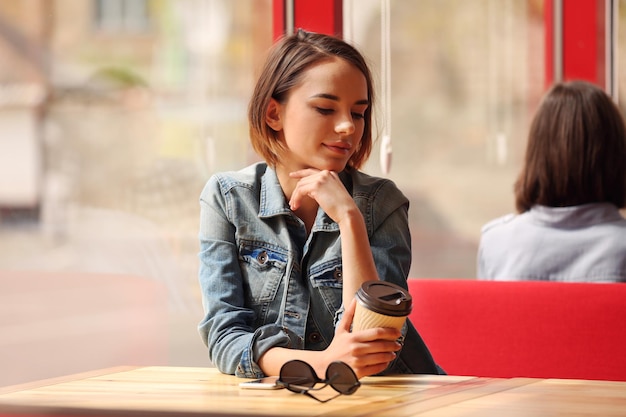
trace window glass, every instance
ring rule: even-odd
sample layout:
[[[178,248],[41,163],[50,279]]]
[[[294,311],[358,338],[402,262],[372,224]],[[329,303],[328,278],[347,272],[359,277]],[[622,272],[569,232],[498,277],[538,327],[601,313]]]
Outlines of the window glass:
[[[67,0],[32,2],[0,0],[0,185],[0,332],[8,337],[0,338],[0,386],[119,364],[207,365],[207,353],[195,329],[202,315],[197,280],[198,196],[207,178],[216,171],[238,169],[259,159],[249,145],[246,108],[260,63],[272,41],[272,0]],[[481,224],[513,210],[512,185],[521,162],[528,124],[543,90],[543,0],[445,0],[389,1],[389,23],[380,24],[383,0],[345,0],[344,5],[344,32],[370,59],[381,87],[385,68],[390,69],[389,105],[377,127],[391,136],[393,152],[389,174],[382,171],[377,149],[364,170],[393,179],[411,200],[410,218],[413,237],[413,277],[473,277]],[[47,346],[45,358],[35,347]],[[389,40],[385,55],[380,49]]]
[[[528,125],[544,89],[544,28],[543,1],[515,0],[430,0],[410,1],[349,0],[344,3],[346,36],[358,45],[372,60],[382,82],[387,67],[390,72],[390,109],[378,113],[388,115],[389,119],[381,121],[380,130],[389,129],[392,145],[392,161],[388,177],[395,181],[410,199],[410,221],[413,238],[413,254],[412,277],[442,277],[475,278],[476,253],[482,225],[492,219],[514,211],[513,184],[523,157]],[[382,175],[378,154],[372,156],[366,169],[372,174]],[[389,51],[381,51],[381,45],[389,45]],[[390,5],[388,14],[383,13],[385,4]]]
[[[272,42],[272,0],[67,0],[35,2],[0,1],[0,175],[0,334],[0,386],[110,366],[126,364],[208,365],[207,352],[195,328],[203,315],[197,282],[199,194],[209,175],[215,171],[240,168],[257,159],[249,147],[246,108],[260,60]]]

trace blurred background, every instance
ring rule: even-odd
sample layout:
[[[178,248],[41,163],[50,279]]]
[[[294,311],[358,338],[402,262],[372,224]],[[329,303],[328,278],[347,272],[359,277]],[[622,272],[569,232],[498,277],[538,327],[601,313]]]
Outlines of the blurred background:
[[[246,108],[260,65],[276,36],[276,0],[0,0],[0,370],[0,386],[109,366],[152,364],[211,366],[195,327],[203,315],[197,282],[199,195],[206,180],[216,171],[238,169],[259,160],[249,145]],[[412,278],[475,278],[475,260],[481,225],[514,209],[512,187],[523,156],[529,121],[549,82],[546,42],[552,0],[337,0],[344,35],[370,59],[379,91],[377,131],[391,136],[393,149],[390,171],[382,169],[377,146],[364,171],[393,179],[411,200],[410,217],[413,240]],[[591,0],[603,5],[616,46],[616,66],[625,54],[619,49],[626,2]],[[612,92],[617,101],[624,82],[616,74]]]

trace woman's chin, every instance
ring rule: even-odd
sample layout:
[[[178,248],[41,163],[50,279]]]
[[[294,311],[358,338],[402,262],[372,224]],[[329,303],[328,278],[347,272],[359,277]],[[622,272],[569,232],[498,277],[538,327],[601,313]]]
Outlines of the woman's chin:
[[[321,170],[319,171],[325,170],[337,172],[340,172],[344,170],[347,165],[347,163],[341,162],[337,162],[317,164],[318,165],[314,168]]]

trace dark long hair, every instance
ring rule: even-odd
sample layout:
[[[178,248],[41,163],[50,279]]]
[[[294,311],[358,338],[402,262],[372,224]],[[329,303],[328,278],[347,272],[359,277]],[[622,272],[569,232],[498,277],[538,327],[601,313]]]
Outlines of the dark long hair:
[[[525,212],[536,204],[554,207],[563,207],[598,202],[611,202],[619,208],[626,207],[626,130],[623,117],[614,102],[601,88],[583,80],[555,84],[546,94],[532,122],[529,133],[524,165],[514,186],[517,212]]]

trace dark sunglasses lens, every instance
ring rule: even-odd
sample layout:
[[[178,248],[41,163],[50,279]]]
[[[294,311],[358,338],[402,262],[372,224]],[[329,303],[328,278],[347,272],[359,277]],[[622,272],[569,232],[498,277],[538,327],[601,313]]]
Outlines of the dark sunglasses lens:
[[[286,387],[291,390],[296,392],[300,392],[303,390],[296,388],[290,389],[290,385],[294,385],[300,387],[313,388],[318,381],[318,379],[313,368],[305,362],[298,360],[294,360],[285,363],[282,367],[280,373],[280,381],[285,384]]]
[[[338,392],[345,395],[353,394],[358,388],[360,384],[356,375],[352,369],[346,364],[342,362],[332,362],[327,369],[326,378],[332,387]]]

